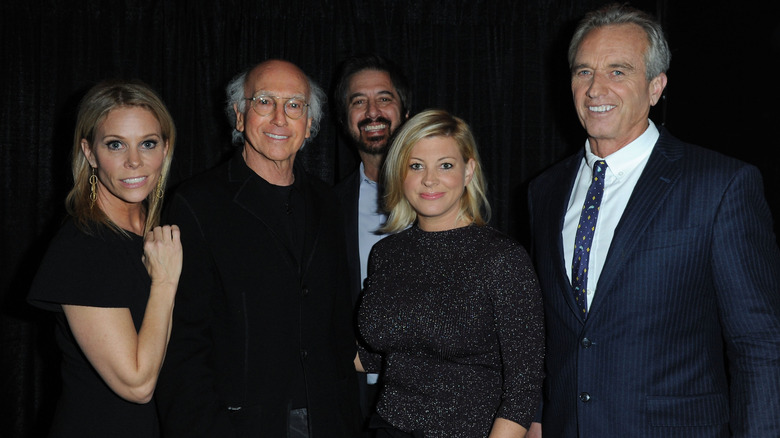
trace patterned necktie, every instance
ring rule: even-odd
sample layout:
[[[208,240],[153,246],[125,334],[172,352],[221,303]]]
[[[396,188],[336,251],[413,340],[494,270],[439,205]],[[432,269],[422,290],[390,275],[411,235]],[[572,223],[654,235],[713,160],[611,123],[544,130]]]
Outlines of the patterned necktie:
[[[599,160],[594,165],[593,178],[587,193],[576,234],[572,264],[572,284],[576,300],[584,317],[587,313],[587,276],[589,257],[597,219],[604,190],[604,179],[607,163],[603,160]]]

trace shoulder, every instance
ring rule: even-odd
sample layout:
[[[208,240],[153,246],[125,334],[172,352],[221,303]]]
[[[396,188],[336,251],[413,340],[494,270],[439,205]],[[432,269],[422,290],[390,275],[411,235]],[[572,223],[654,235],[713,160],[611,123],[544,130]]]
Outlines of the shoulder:
[[[143,239],[138,236],[126,237],[104,226],[96,227],[94,234],[88,234],[79,229],[69,219],[59,231],[50,244],[34,279],[28,300],[37,306],[42,302],[83,304],[95,302],[102,303],[104,299],[92,293],[101,290],[119,278],[130,281],[128,275],[122,276],[117,272],[123,269],[127,272],[145,273],[141,260],[143,252]]]
[[[573,178],[576,173],[583,158],[585,152],[581,151],[580,152],[570,155],[560,161],[556,162],[542,171],[536,176],[532,178],[529,184],[529,190],[533,192],[536,191],[546,191],[558,187],[563,179],[569,178]]]
[[[486,225],[484,226],[472,226],[470,231],[474,234],[474,243],[479,254],[484,260],[493,260],[507,258],[527,258],[527,254],[525,248],[518,242],[514,239],[500,231],[490,226]]]
[[[714,194],[727,190],[735,180],[749,181],[753,184],[761,181],[761,175],[759,170],[756,166],[707,148],[682,141],[671,135],[667,130],[663,129],[652,156],[650,160],[655,160],[656,166],[666,166],[666,164],[657,164],[663,162],[680,169],[682,177],[686,180]]]
[[[197,195],[198,197],[217,193],[223,190],[227,189],[229,177],[229,163],[222,163],[215,167],[193,176],[183,181],[175,190],[175,194],[189,198],[193,195]]]

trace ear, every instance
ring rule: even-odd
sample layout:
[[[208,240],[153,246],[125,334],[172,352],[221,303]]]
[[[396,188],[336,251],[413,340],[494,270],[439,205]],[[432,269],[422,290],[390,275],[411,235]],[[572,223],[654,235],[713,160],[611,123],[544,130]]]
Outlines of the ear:
[[[667,83],[667,78],[666,74],[662,72],[657,76],[651,80],[649,85],[650,101],[652,107],[659,101]]]
[[[476,161],[472,158],[470,158],[466,164],[465,173],[465,187],[469,184],[473,177],[474,172],[476,165]]]
[[[240,132],[244,132],[244,114],[239,111],[238,106],[238,105],[234,103],[233,106],[236,116],[236,124],[235,129]]]
[[[97,168],[97,164],[94,156],[90,147],[89,142],[85,139],[81,139],[80,145],[83,154],[92,168]]]
[[[410,112],[408,111],[407,111],[404,117],[404,120],[408,120],[410,116]]]
[[[169,148],[169,143],[166,139],[163,151],[164,157],[165,158],[167,158],[167,156]]]
[[[311,129],[313,118],[311,117],[309,118],[308,119],[307,124],[305,137],[306,139],[310,138],[311,134]]]

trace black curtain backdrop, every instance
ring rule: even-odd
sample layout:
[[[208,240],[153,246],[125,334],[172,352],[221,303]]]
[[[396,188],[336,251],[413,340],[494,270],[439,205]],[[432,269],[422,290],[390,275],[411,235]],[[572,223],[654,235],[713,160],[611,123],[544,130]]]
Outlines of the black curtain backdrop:
[[[264,59],[275,57],[291,60],[328,91],[336,63],[346,55],[368,52],[384,54],[404,67],[414,91],[412,112],[433,107],[445,108],[468,121],[476,134],[488,179],[494,226],[526,243],[524,186],[535,174],[582,146],[585,138],[572,107],[565,51],[574,26],[583,13],[606,2],[593,0],[454,0],[188,1],[161,0],[85,1],[5,1],[0,8],[0,51],[1,59],[0,196],[0,435],[7,437],[41,436],[47,428],[58,393],[58,359],[50,317],[25,305],[25,296],[42,254],[64,215],[63,200],[71,184],[69,160],[77,103],[89,87],[105,78],[139,78],[159,91],[171,110],[179,131],[172,176],[173,185],[218,163],[230,150],[230,128],[224,115],[224,86],[236,73]],[[666,28],[673,56],[665,98],[650,116],[680,138],[749,161],[761,168],[774,217],[780,217],[778,163],[767,158],[779,147],[775,124],[780,118],[776,65],[780,52],[780,16],[774,1],[753,2],[644,0],[632,4],[658,16]],[[330,110],[316,139],[299,154],[308,170],[332,184],[353,169],[357,160],[341,137]],[[83,260],[97,270],[111,260]]]

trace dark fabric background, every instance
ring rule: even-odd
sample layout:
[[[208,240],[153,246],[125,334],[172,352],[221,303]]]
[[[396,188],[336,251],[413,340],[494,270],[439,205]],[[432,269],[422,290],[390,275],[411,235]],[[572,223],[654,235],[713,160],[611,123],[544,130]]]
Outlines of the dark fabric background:
[[[69,161],[76,106],[87,88],[108,77],[140,78],[160,92],[175,118],[179,134],[174,161],[173,184],[215,165],[230,149],[230,129],[223,114],[224,86],[234,74],[264,59],[277,56],[292,61],[328,90],[336,63],[350,53],[375,52],[386,55],[404,67],[414,91],[413,113],[431,107],[445,108],[469,122],[477,136],[489,184],[489,196],[494,210],[493,225],[526,243],[524,192],[529,178],[584,144],[584,134],[572,109],[565,50],[575,22],[588,10],[605,2],[593,0],[433,0],[209,1],[131,0],[116,1],[6,0],[0,8],[0,149],[0,267],[0,435],[10,437],[40,436],[46,429],[58,391],[57,348],[53,345],[51,318],[25,305],[24,298],[42,254],[63,216],[63,199],[70,185]],[[777,134],[778,109],[777,60],[780,55],[780,31],[776,1],[753,2],[646,0],[632,3],[658,16],[664,25],[674,54],[665,99],[651,115],[656,122],[665,124],[678,137],[745,160],[761,167],[774,216],[780,216],[778,161],[767,158],[780,146]],[[308,169],[331,184],[352,170],[357,160],[339,136],[331,114],[327,113],[319,136],[298,155]],[[111,260],[83,260],[98,270]]]

